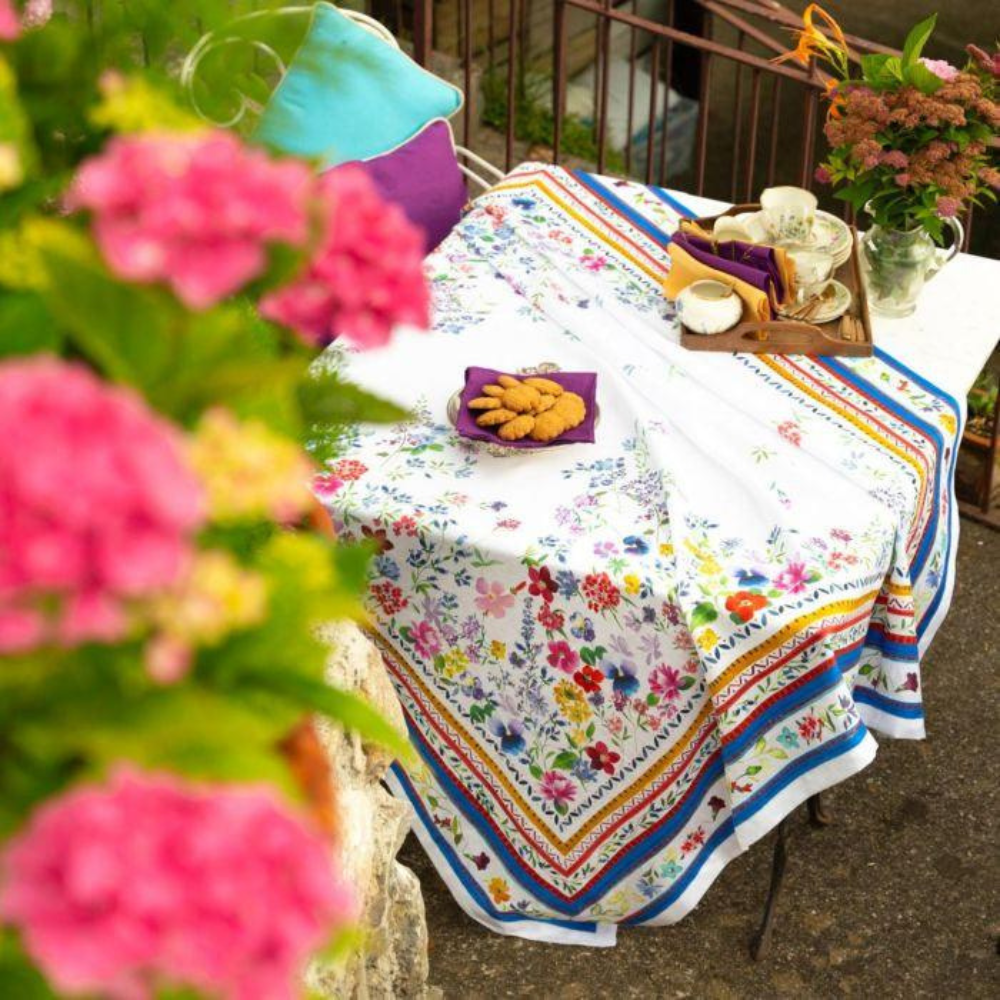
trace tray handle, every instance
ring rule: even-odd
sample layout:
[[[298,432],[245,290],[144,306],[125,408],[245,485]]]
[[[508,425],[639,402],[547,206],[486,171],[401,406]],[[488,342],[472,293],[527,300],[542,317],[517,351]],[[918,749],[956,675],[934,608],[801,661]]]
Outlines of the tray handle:
[[[814,343],[817,337],[821,340],[833,343],[838,342],[820,327],[806,322],[790,320],[755,321],[740,323],[733,332],[739,334],[744,339],[759,342],[771,342],[790,346]]]

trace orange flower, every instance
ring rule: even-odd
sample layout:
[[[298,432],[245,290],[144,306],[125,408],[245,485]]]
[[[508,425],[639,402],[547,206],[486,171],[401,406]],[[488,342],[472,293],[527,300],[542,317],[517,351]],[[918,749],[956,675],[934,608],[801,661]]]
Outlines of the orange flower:
[[[827,119],[840,119],[843,115],[843,107],[845,103],[845,98],[843,94],[838,91],[839,81],[833,77],[828,77],[825,83],[825,89],[824,96],[830,103],[827,115]]]
[[[762,595],[745,590],[733,593],[727,599],[725,604],[726,610],[731,612],[745,623],[750,621],[757,611],[768,605],[768,599]]]
[[[508,885],[505,879],[499,877],[495,877],[489,880],[487,887],[493,902],[498,905],[509,901],[511,898]]]
[[[794,33],[798,43],[795,48],[771,60],[777,63],[794,60],[805,66],[809,65],[810,59],[814,56],[828,56],[834,53],[846,55],[847,47],[845,36],[834,18],[813,2],[805,10],[802,17],[803,29]],[[835,40],[836,44],[818,27],[813,22],[814,16],[822,21]]]

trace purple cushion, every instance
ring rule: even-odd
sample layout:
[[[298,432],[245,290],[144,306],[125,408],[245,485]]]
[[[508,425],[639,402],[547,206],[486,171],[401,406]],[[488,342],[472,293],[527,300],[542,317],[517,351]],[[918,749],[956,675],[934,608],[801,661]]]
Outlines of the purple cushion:
[[[449,126],[444,120],[438,119],[431,122],[406,143],[387,153],[360,163],[375,183],[383,197],[400,205],[411,221],[423,230],[425,237],[425,251],[430,252],[444,239],[459,220],[468,196],[463,176],[458,167]]]

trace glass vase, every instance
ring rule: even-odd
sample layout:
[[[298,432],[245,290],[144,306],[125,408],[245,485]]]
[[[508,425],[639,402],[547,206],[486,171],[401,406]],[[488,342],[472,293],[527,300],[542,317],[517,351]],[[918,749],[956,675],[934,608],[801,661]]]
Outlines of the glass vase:
[[[951,227],[954,238],[953,245],[946,250],[939,249],[926,229],[918,226],[907,230],[888,229],[874,223],[861,238],[861,260],[869,308],[876,313],[893,317],[904,317],[913,313],[923,287],[942,267],[958,253],[964,234],[960,222],[953,217],[942,220]]]

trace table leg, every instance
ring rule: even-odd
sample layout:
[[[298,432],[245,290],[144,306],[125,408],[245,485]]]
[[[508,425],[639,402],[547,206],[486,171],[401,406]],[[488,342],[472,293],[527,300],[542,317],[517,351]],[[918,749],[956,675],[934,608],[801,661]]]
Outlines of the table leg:
[[[761,923],[750,945],[750,954],[754,961],[761,961],[769,952],[772,929],[776,913],[778,899],[784,879],[787,856],[787,817],[777,825],[769,891]]]
[[[807,800],[809,819],[811,826],[821,828],[832,824],[832,817],[825,807],[822,797],[822,793],[816,793]]]

